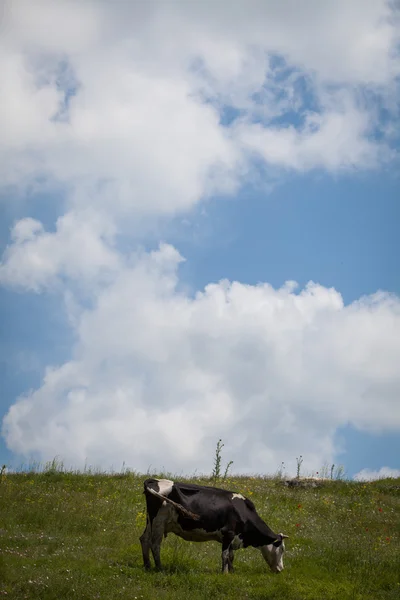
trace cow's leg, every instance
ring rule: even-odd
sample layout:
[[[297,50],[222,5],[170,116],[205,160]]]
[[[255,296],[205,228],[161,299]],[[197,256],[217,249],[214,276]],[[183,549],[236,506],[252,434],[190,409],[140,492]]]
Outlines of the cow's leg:
[[[143,561],[145,569],[150,569],[151,565],[150,560],[151,536],[151,526],[149,517],[147,517],[147,521],[145,529],[143,533],[140,537],[141,546],[142,548]]]
[[[163,538],[163,531],[160,532],[152,530],[151,541],[151,549],[155,564],[156,569],[161,570],[162,568],[160,554],[162,538]]]
[[[151,529],[151,549],[152,553],[155,563],[156,569],[162,570],[160,569],[162,568],[160,554],[161,544],[163,537],[165,529],[165,523],[167,515],[168,510],[168,506],[162,506],[157,515],[153,521]]]
[[[232,545],[231,545],[234,537],[234,533],[226,533],[223,539],[222,546],[222,572],[225,573],[233,572],[233,561],[234,555]]]
[[[234,552],[232,547],[230,544],[229,551],[229,555],[228,557],[229,561],[228,563],[230,572],[233,572],[234,570],[233,564],[234,558]]]
[[[234,557],[234,553],[233,549],[229,546],[226,548],[223,547],[222,552],[222,572],[225,573],[233,572],[234,571],[233,564]]]

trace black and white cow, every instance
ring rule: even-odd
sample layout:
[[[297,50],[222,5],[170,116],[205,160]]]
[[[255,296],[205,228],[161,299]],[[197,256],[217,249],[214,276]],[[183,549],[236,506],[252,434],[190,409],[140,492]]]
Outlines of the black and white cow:
[[[161,569],[160,550],[162,538],[171,532],[188,541],[203,542],[213,540],[222,543],[222,573],[233,571],[234,550],[250,546],[258,548],[272,571],[277,573],[283,570],[283,554],[285,550],[284,539],[289,536],[274,533],[259,516],[252,501],[238,493],[213,487],[169,481],[171,480],[149,478],[144,483],[147,511],[146,527],[140,538],[145,568],[150,568],[150,549],[157,569]]]

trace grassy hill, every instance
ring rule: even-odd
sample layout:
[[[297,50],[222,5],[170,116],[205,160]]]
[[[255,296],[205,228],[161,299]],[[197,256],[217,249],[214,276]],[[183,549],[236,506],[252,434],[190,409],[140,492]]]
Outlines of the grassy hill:
[[[112,475],[64,472],[50,468],[46,472],[4,474],[0,483],[0,598],[55,600],[66,598],[93,599],[199,599],[207,598],[297,600],[357,599],[361,600],[400,599],[400,478],[367,483],[343,481],[329,481],[316,488],[287,487],[277,478],[230,477],[217,485],[245,494],[253,500],[260,514],[274,530],[288,535],[284,572],[276,576],[269,571],[259,551],[250,549],[236,551],[235,574],[220,575],[220,545],[214,542],[199,544],[185,542],[170,533],[162,546],[163,572],[143,572],[139,537],[145,525],[145,506],[142,492],[144,476],[129,473]],[[204,484],[211,484],[207,479],[189,479]]]

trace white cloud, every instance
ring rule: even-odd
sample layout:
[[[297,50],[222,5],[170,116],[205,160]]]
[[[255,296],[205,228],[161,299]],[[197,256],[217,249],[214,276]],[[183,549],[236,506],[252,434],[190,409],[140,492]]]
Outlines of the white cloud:
[[[114,228],[99,212],[86,211],[82,212],[70,212],[58,219],[56,225],[56,231],[52,233],[46,232],[40,222],[31,218],[22,219],[15,224],[11,232],[13,242],[4,252],[3,261],[0,265],[0,283],[33,291],[40,291],[58,284],[61,276],[92,287],[95,281],[105,283],[112,272],[119,268],[121,257],[112,247]]]
[[[92,464],[119,466],[124,461],[135,469],[147,469],[149,465],[170,470],[210,470],[215,441],[221,436],[226,444],[226,457],[234,459],[236,471],[274,471],[282,461],[295,472],[294,458],[302,453],[309,469],[319,470],[324,462],[333,460],[335,452],[334,436],[338,426],[347,425],[377,431],[400,430],[400,414],[396,407],[400,382],[397,359],[400,353],[400,299],[382,293],[345,307],[339,292],[311,283],[296,295],[292,282],[277,291],[267,284],[256,286],[224,281],[211,285],[191,298],[178,290],[177,268],[182,258],[173,247],[163,244],[157,252],[131,257],[129,264],[115,273],[115,279],[98,294],[95,307],[75,315],[77,343],[70,361],[59,367],[49,368],[40,388],[15,402],[5,417],[3,434],[9,447],[18,454],[38,453],[45,460],[61,453],[68,464],[83,465],[86,459]]]
[[[281,289],[224,282],[211,285],[192,298],[179,291],[176,267],[182,259],[176,249],[164,244],[157,253],[132,255],[116,250],[119,233],[130,233],[130,246],[135,246],[142,219],[186,213],[207,196],[235,193],[242,182],[252,183],[254,156],[263,160],[273,181],[278,170],[370,168],[391,157],[384,137],[378,143],[373,134],[377,125],[376,104],[388,107],[393,115],[399,109],[396,93],[398,25],[388,3],[381,0],[347,0],[267,3],[261,0],[208,3],[163,2],[123,3],[117,11],[111,1],[39,1],[28,4],[17,0],[6,5],[0,47],[2,70],[0,101],[0,179],[10,201],[42,188],[57,188],[67,200],[52,232],[30,216],[15,223],[0,269],[0,283],[37,292],[56,289],[62,292],[78,341],[69,363],[48,369],[41,387],[12,405],[3,423],[7,442],[16,453],[38,452],[43,459],[63,452],[66,459],[83,465],[85,458],[105,464],[127,462],[144,469],[163,460],[167,469],[209,468],[216,438],[222,436],[237,469],[273,470],[283,460],[290,466],[298,453],[307,454],[308,467],[317,469],[334,455],[334,434],[338,426],[348,423],[370,430],[384,431],[400,427],[398,410],[399,300],[381,293],[344,308],[339,292],[312,284],[296,296],[291,283]],[[92,309],[80,306],[80,290],[90,295]],[[229,113],[241,115],[228,127],[220,122]],[[375,105],[363,95],[367,89],[378,97]]]
[[[400,478],[400,469],[395,469],[388,467],[382,467],[378,470],[373,470],[366,468],[361,470],[361,471],[354,475],[354,479],[358,481],[371,481],[384,478]]]
[[[357,83],[362,82],[385,83],[397,72],[398,63],[393,62],[391,52],[398,37],[394,12],[386,0],[347,0],[321,2],[314,0],[299,3],[294,0],[287,0],[275,5],[258,0],[247,3],[237,0],[229,3],[229,12],[226,3],[215,3],[211,11],[208,3],[195,3],[185,6],[186,19],[190,22],[195,22],[197,30],[202,32],[209,31],[209,37],[214,40],[220,38],[234,42],[263,46],[269,51],[284,55],[291,63],[313,71],[324,80]]]
[[[4,69],[0,107],[0,174],[3,185],[16,186],[23,192],[29,186],[60,184],[66,186],[71,204],[100,205],[114,215],[125,216],[131,212],[172,213],[189,209],[206,194],[236,191],[255,150],[270,166],[304,170],[319,167],[331,170],[347,167],[369,167],[384,155],[384,144],[376,144],[370,130],[376,118],[357,91],[360,86],[372,87],[384,103],[389,97],[396,111],[395,77],[399,72],[399,59],[395,53],[398,31],[393,12],[384,0],[362,0],[295,3],[289,0],[274,6],[261,1],[208,4],[172,2],[125,3],[117,10],[112,2],[50,2],[42,0],[27,8],[25,1],[10,2],[5,11],[0,56]],[[244,110],[245,118],[234,132],[219,123],[224,103]],[[314,124],[310,127],[268,122],[289,110]],[[297,81],[305,75],[316,107],[313,113]],[[288,75],[269,61],[273,55],[281,55],[292,72]],[[262,115],[263,126],[250,123],[253,118]],[[347,101],[337,104],[338,88]]]
[[[285,129],[277,127],[266,128],[259,124],[240,123],[234,128],[238,139],[242,142],[245,148],[263,158],[267,164],[300,170],[308,170],[314,168],[325,168],[336,170],[356,167],[360,165],[373,167],[386,158],[388,150],[378,144],[371,144],[367,136],[371,126],[369,115],[353,108],[345,111],[326,112],[322,115],[313,115],[306,119],[301,130],[290,125]]]

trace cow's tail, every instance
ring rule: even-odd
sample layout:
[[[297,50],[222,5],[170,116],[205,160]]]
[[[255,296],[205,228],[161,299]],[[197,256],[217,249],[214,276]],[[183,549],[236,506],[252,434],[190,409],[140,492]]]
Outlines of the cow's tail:
[[[200,516],[188,510],[180,504],[175,502],[169,498],[157,492],[153,489],[149,487],[145,486],[145,491],[172,505],[177,511],[185,517],[194,520],[199,520]]]

